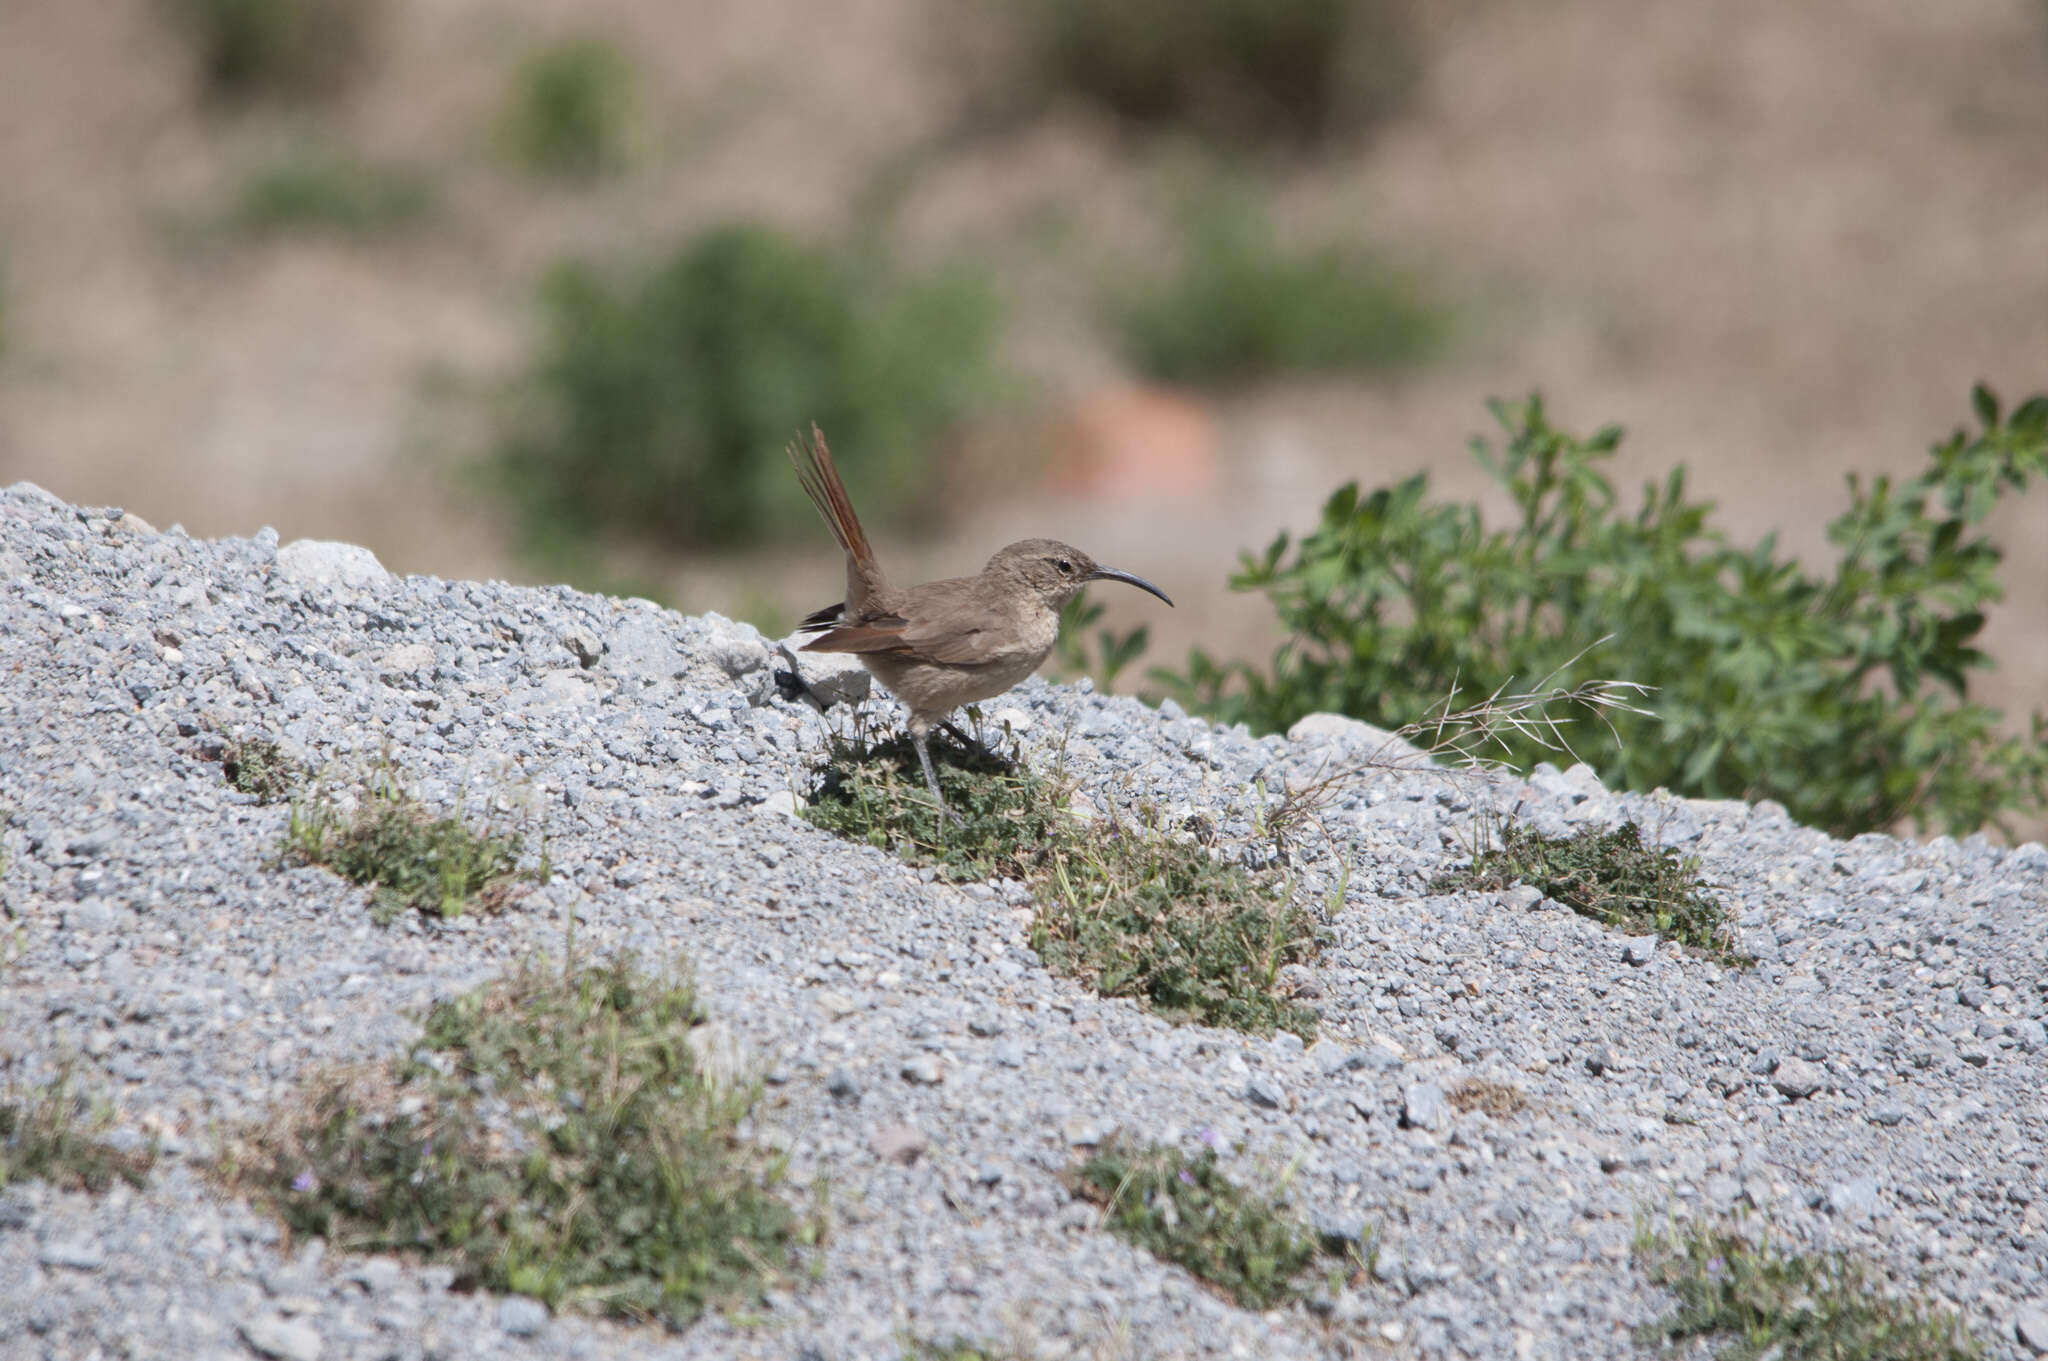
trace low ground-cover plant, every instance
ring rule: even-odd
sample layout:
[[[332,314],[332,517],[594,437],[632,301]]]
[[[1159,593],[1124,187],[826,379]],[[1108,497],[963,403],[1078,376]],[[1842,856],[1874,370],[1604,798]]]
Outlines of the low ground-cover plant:
[[[1771,1357],[1784,1361],[1970,1361],[1981,1354],[1955,1317],[1943,1317],[1922,1300],[1886,1293],[1867,1265],[1841,1253],[1813,1256],[1785,1253],[1765,1242],[1753,1243],[1730,1226],[1693,1223],[1660,1232],[1644,1227],[1638,1234],[1635,1259],[1648,1278],[1677,1296],[1675,1312],[1638,1330],[1644,1343],[1657,1344],[1701,1336],[1725,1341],[1717,1356],[1742,1361]]]
[[[809,793],[804,817],[828,831],[887,849],[961,880],[1003,875],[1029,884],[1036,908],[1031,941],[1049,965],[1081,979],[1105,996],[1128,997],[1176,1021],[1230,1026],[1260,1034],[1282,1028],[1312,1038],[1317,1014],[1282,995],[1277,978],[1282,967],[1314,956],[1316,927],[1273,871],[1252,872],[1157,825],[1131,825],[1108,819],[1078,822],[1071,811],[1071,789],[1059,775],[1041,776],[1010,755],[970,754],[932,743],[942,790],[956,821],[942,826],[907,738],[875,743],[858,731],[833,743],[830,758]]]
[[[225,216],[228,227],[252,235],[318,234],[364,238],[397,231],[421,223],[434,210],[432,183],[416,169],[369,160],[330,148],[303,148],[255,169],[240,184]]]
[[[519,867],[525,839],[518,831],[488,823],[475,828],[458,816],[432,814],[405,788],[389,766],[379,769],[349,812],[330,790],[317,788],[295,800],[279,862],[319,865],[372,890],[371,911],[379,925],[386,925],[407,909],[453,919],[472,907],[493,910],[503,907],[523,881],[546,877],[545,857],[535,871]]]
[[[1045,87],[1081,96],[1136,124],[1171,128],[1234,146],[1262,140],[1307,145],[1368,126],[1399,108],[1414,87],[1423,63],[1411,0],[1127,0],[1112,5],[1080,0],[1024,0],[1002,7],[1006,19],[1018,26],[1034,79]]]
[[[934,464],[943,434],[985,389],[993,299],[977,275],[954,271],[906,274],[858,253],[812,245],[765,226],[743,223],[708,229],[650,267],[612,272],[577,263],[553,270],[542,292],[542,333],[537,356],[512,395],[489,474],[522,513],[531,550],[575,561],[601,536],[627,534],[649,544],[679,548],[737,544],[814,525],[781,451],[792,431],[820,422],[852,456],[841,460],[850,492],[875,527],[935,509],[942,482]]]
[[[1389,371],[1414,367],[1439,353],[1447,331],[1447,315],[1414,278],[1360,243],[1327,241],[1300,248],[1283,243],[1261,207],[1248,195],[1215,191],[1197,196],[1183,212],[1179,267],[1123,294],[1117,321],[1126,353],[1149,376],[1175,382],[1236,384],[1289,373],[1342,370]]]
[[[1175,1147],[1113,1135],[1066,1175],[1071,1192],[1102,1207],[1104,1225],[1138,1246],[1185,1269],[1247,1309],[1268,1309],[1304,1294],[1307,1272],[1325,1250],[1313,1232],[1297,1221],[1274,1195],[1241,1188],[1222,1174],[1213,1147],[1192,1156]]]
[[[1755,962],[1736,948],[1726,906],[1708,894],[1697,857],[1683,856],[1671,847],[1644,844],[1639,826],[1631,820],[1613,828],[1588,826],[1566,836],[1549,836],[1511,818],[1482,818],[1470,866],[1438,875],[1431,885],[1433,892],[1497,891],[1523,883],[1605,925],[1636,934],[1654,934],[1741,967]]]
[[[632,63],[616,45],[601,37],[583,36],[558,40],[533,52],[515,73],[505,132],[513,156],[530,172],[563,180],[590,181],[616,169],[623,163],[635,81]]]
[[[1610,787],[1782,801],[1798,819],[1843,836],[1911,821],[1960,833],[2048,806],[2048,716],[2032,715],[2031,738],[2000,735],[2000,713],[1968,698],[1968,676],[1991,662],[1975,645],[1987,605],[2000,598],[1999,551],[1980,528],[2000,497],[2048,470],[2048,396],[2006,414],[1981,387],[1974,397],[1979,430],[1953,434],[1914,479],[1850,480],[1850,505],[1828,531],[1841,556],[1823,576],[1778,555],[1773,538],[1739,549],[1711,525],[1711,505],[1690,499],[1678,469],[1628,513],[1602,468],[1621,440],[1614,427],[1580,440],[1551,426],[1540,398],[1493,406],[1507,439],[1499,452],[1477,440],[1474,449],[1518,508],[1510,528],[1484,530],[1477,506],[1431,502],[1425,475],[1366,494],[1348,484],[1326,503],[1320,525],[1298,541],[1284,534],[1232,577],[1233,589],[1265,593],[1289,636],[1268,667],[1218,662],[1197,649],[1183,673],[1154,671],[1154,679],[1206,713],[1274,731],[1313,711],[1334,710],[1392,727],[1428,710],[1454,684],[1482,694],[1520,677],[1606,675],[1655,687],[1643,714],[1615,713],[1573,731],[1572,748]],[[1542,756],[1535,744],[1510,735],[1505,757],[1524,770]]]
[[[369,53],[385,0],[160,0],[169,17],[193,49],[202,89],[213,98],[238,100],[261,97],[304,101],[334,94],[361,70]]]
[[[223,777],[228,784],[239,792],[253,796],[265,804],[280,802],[290,797],[303,786],[308,776],[305,766],[291,756],[274,740],[259,737],[241,738],[227,739],[221,748],[220,763]]]
[[[18,1180],[43,1180],[63,1188],[102,1192],[118,1179],[140,1187],[154,1163],[154,1149],[119,1149],[101,1137],[112,1115],[75,1090],[68,1070],[40,1088],[25,1091],[11,1087],[0,1099],[0,1188]]]
[[[434,1006],[410,1057],[321,1076],[291,1107],[245,1138],[221,1171],[233,1187],[270,1203],[295,1233],[319,1235],[344,1252],[407,1252],[456,1265],[460,1281],[491,1290],[529,1294],[551,1305],[686,1325],[711,1304],[748,1298],[786,1269],[793,1246],[817,1233],[773,1191],[779,1164],[735,1135],[755,1096],[746,1086],[708,1077],[694,1060],[688,1032],[701,1018],[689,984],[622,958],[562,968],[531,961],[507,979]]]

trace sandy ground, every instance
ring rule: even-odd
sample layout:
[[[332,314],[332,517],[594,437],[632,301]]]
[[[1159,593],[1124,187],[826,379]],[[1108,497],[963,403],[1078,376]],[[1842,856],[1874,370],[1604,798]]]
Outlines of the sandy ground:
[[[1721,0],[1693,4],[1566,0],[1538,7],[1468,0],[1445,16],[1428,86],[1413,113],[1352,153],[1271,175],[1281,215],[1307,232],[1363,226],[1470,298],[1464,342],[1443,366],[1397,383],[1291,383],[1204,404],[1218,463],[1209,481],[1077,497],[1004,479],[956,490],[962,513],[945,535],[886,547],[903,576],[970,569],[1007,536],[1052,532],[1160,580],[1183,606],[1155,624],[1162,657],[1197,637],[1226,652],[1267,646],[1263,606],[1221,590],[1238,549],[1308,521],[1335,483],[1431,469],[1455,495],[1480,490],[1463,441],[1486,425],[1483,397],[1541,388],[1568,425],[1625,424],[1624,483],[1684,461],[1741,538],[1776,527],[1798,551],[1817,552],[1850,470],[1908,472],[1965,413],[1969,385],[1983,378],[2012,398],[2048,387],[2048,17],[2025,0]],[[196,108],[182,55],[149,0],[17,0],[0,11],[0,253],[4,253],[6,351],[0,357],[0,483],[25,476],[77,501],[117,503],[199,533],[278,531],[366,542],[394,569],[529,580],[501,529],[445,466],[460,443],[423,396],[424,374],[479,378],[514,367],[526,343],[533,272],[562,253],[634,250],[735,212],[825,231],[903,150],[950,128],[975,91],[947,0],[780,0],[743,6],[639,0],[396,0],[379,65],[343,107],[296,131],[430,167],[444,200],[431,227],[395,241],[241,243],[203,227],[237,173],[294,131]],[[901,206],[903,247],[985,251],[1022,296],[1008,356],[1049,410],[1124,378],[1077,304],[1157,210],[1157,165],[1126,139],[1071,110],[959,143],[926,160]],[[533,187],[492,156],[489,130],[509,67],[537,37],[596,24],[621,32],[647,75],[636,173],[590,194]],[[2040,704],[2048,686],[2048,492],[2000,516],[2012,595],[1989,629],[2002,668],[1984,693],[2007,708]],[[837,567],[828,556],[775,554],[671,568],[672,592],[686,607],[787,612],[834,596]],[[1062,253],[1027,243],[1049,215],[1085,244]],[[1140,619],[1144,601],[1114,599],[1117,619]]]

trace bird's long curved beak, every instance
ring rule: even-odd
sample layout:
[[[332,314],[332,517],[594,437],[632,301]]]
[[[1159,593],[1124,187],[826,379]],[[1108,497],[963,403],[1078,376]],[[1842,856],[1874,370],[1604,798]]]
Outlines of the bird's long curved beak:
[[[1166,594],[1153,584],[1131,573],[1104,567],[1098,567],[1089,573],[1085,580],[1096,580],[1101,579],[1121,581],[1139,588],[1155,596],[1172,607],[1174,603]]]

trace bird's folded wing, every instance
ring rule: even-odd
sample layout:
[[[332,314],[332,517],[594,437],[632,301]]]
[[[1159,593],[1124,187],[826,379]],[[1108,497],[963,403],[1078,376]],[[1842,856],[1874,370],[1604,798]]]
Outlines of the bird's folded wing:
[[[830,628],[804,646],[803,650],[855,653],[889,653],[905,658],[962,666],[981,666],[1003,659],[990,643],[990,631],[960,620],[936,619],[907,621],[898,616],[886,616]]]

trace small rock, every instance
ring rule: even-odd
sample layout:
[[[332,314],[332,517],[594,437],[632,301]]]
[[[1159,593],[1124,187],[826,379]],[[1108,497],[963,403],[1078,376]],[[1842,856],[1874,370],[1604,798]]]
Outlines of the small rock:
[[[572,627],[562,631],[559,636],[562,643],[577,659],[580,666],[587,669],[595,665],[605,652],[605,644],[586,628]]]
[[[2015,1333],[2018,1340],[2038,1354],[2048,1355],[2048,1302],[2041,1302],[2018,1310],[2015,1319]]]
[[[978,1282],[975,1272],[969,1267],[964,1265],[957,1265],[949,1271],[947,1281],[948,1289],[956,1293],[967,1294],[974,1293]]]
[[[1601,1076],[1616,1069],[1617,1065],[1614,1055],[1607,1045],[1599,1045],[1592,1050],[1583,1058],[1584,1065],[1588,1072],[1595,1076]]]
[[[48,1242],[42,1245],[38,1259],[43,1266],[68,1268],[83,1271],[96,1271],[103,1266],[105,1259],[104,1249],[96,1241],[80,1239]]]
[[[375,589],[390,585],[393,579],[369,549],[350,544],[316,540],[296,540],[277,551],[274,572],[277,577],[301,586],[339,587],[356,591]]]
[[[837,1067],[832,1070],[827,1082],[827,1090],[830,1095],[841,1101],[857,1099],[861,1093],[861,1087],[858,1081],[849,1070],[843,1067]]]
[[[1790,1099],[1804,1099],[1820,1091],[1826,1084],[1825,1072],[1817,1066],[1796,1056],[1781,1060],[1772,1078],[1772,1086]]]
[[[512,1336],[526,1337],[535,1335],[545,1326],[549,1318],[547,1306],[540,1301],[524,1295],[509,1295],[500,1300],[497,1310],[497,1324],[501,1331]]]
[[[919,1054],[907,1060],[901,1065],[900,1074],[906,1080],[916,1084],[937,1086],[943,1082],[945,1072],[944,1063],[934,1054]]]
[[[1656,955],[1657,939],[1654,935],[1629,939],[1624,946],[1623,959],[1632,966],[1641,967],[1651,963]]]
[[[993,1011],[985,1011],[977,1014],[968,1021],[969,1032],[977,1037],[988,1038],[1001,1035],[1005,1028],[1003,1019],[1000,1014]]]
[[[793,819],[798,818],[803,804],[799,798],[793,791],[784,789],[772,792],[763,801],[762,807],[765,811]]]
[[[1852,1179],[1836,1185],[1829,1191],[1827,1202],[1830,1211],[1854,1223],[1863,1223],[1879,1212],[1881,1206],[1878,1184],[1875,1178],[1866,1176]]]
[[[1887,1103],[1876,1108],[1869,1117],[1872,1123],[1887,1127],[1896,1126],[1909,1118],[1910,1112],[1908,1108],[1896,1103]]]
[[[1362,1244],[1368,1231],[1364,1214],[1346,1212],[1320,1211],[1311,1216],[1311,1224],[1318,1238],[1327,1246],[1341,1250]]]
[[[1441,1128],[1449,1119],[1449,1108],[1443,1092],[1435,1083],[1424,1082],[1409,1085],[1404,1091],[1402,1125],[1406,1127],[1434,1130]]]
[[[318,1361],[324,1346],[322,1337],[309,1323],[266,1315],[242,1322],[238,1330],[251,1349],[273,1361]]]
[[[1363,1067],[1368,1061],[1367,1056],[1360,1051],[1335,1040],[1321,1039],[1307,1050],[1307,1056],[1315,1062],[1322,1075],[1329,1076]]]
[[[904,1121],[879,1128],[870,1140],[870,1149],[878,1158],[907,1165],[913,1163],[925,1152],[929,1145],[928,1137],[915,1126]]]
[[[1282,1109],[1285,1105],[1285,1095],[1278,1085],[1263,1076],[1254,1076],[1247,1084],[1245,1095],[1256,1106],[1268,1109]]]
[[[348,1274],[347,1279],[361,1286],[365,1292],[373,1296],[389,1294],[402,1280],[403,1268],[397,1260],[387,1257],[372,1257],[359,1262]]]
[[[1064,1121],[1061,1130],[1062,1136],[1071,1147],[1091,1147],[1101,1144],[1116,1127],[1113,1123],[1106,1125],[1099,1121],[1078,1115]]]

